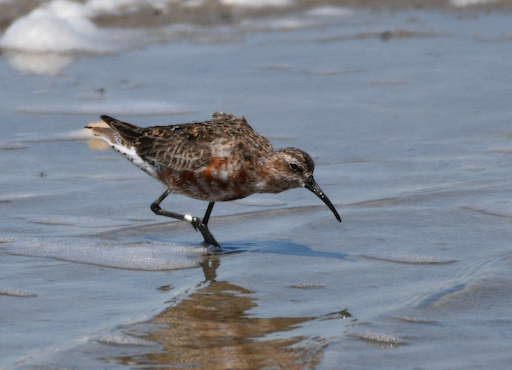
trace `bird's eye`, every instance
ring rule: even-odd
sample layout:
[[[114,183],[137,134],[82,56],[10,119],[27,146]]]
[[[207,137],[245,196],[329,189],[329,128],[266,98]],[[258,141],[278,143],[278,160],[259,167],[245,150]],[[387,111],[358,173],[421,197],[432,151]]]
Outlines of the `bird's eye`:
[[[296,163],[291,163],[290,162],[289,167],[292,171],[296,172],[300,170],[300,166]]]

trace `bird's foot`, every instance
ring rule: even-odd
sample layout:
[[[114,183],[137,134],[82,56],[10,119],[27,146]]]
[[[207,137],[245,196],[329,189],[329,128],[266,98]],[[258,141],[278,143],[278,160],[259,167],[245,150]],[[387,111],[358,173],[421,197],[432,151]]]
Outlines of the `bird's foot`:
[[[211,233],[208,228],[199,218],[189,215],[185,215],[185,220],[190,222],[192,226],[193,226],[195,230],[201,232],[202,235],[206,244],[211,245],[220,250],[221,248],[220,246]]]

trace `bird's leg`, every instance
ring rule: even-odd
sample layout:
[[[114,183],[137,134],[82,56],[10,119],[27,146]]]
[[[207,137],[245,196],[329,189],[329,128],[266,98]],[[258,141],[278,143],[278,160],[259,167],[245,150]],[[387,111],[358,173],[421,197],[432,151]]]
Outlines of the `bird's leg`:
[[[201,220],[196,217],[190,215],[186,215],[185,214],[184,219],[192,224],[192,225],[196,230],[200,231],[204,239],[205,243],[212,245],[219,249],[221,249],[220,245],[217,242],[209,230],[207,226]]]
[[[167,189],[160,197],[151,204],[151,209],[155,214],[168,217],[174,218],[180,220],[184,220],[191,223],[196,231],[200,231],[206,243],[214,246],[220,249],[220,246],[215,239],[208,229],[207,224],[211,211],[212,211],[214,202],[210,202],[207,211],[205,215],[206,223],[202,221],[196,217],[189,215],[183,215],[161,209],[160,204],[171,192]]]
[[[209,219],[211,213],[215,202],[209,202],[209,204],[205,214],[203,218],[203,222],[205,226],[207,226]]]
[[[155,214],[173,218],[180,220],[185,220],[185,216],[180,214],[163,210],[160,207],[160,203],[170,194],[170,190],[166,190],[160,197],[151,204],[151,209]]]

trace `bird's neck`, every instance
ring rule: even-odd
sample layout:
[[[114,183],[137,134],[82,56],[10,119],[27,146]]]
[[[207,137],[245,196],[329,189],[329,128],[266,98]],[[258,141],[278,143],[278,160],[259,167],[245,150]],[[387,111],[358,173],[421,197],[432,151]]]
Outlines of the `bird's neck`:
[[[258,180],[256,183],[256,193],[278,193],[298,186],[292,181],[292,179],[285,176],[288,170],[282,158],[283,153],[278,151],[274,151],[264,158],[263,158],[258,169]]]

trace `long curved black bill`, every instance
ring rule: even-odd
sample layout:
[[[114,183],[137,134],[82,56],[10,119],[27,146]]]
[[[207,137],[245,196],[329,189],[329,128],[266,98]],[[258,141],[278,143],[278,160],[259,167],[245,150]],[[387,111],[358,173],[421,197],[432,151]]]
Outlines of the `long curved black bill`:
[[[305,182],[305,188],[306,188],[318,196],[329,208],[333,213],[336,218],[339,222],[342,222],[341,218],[333,205],[328,198],[315,181],[312,175]]]

